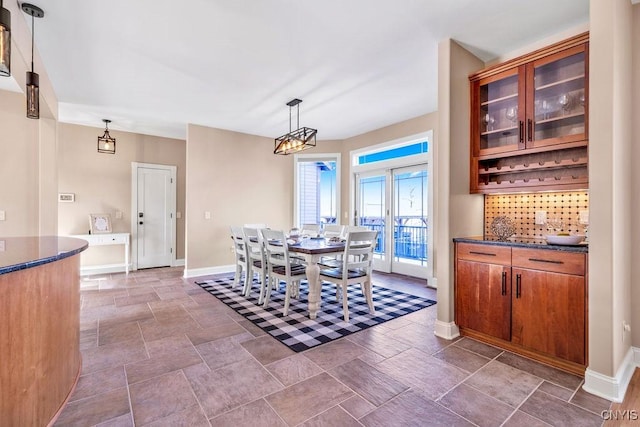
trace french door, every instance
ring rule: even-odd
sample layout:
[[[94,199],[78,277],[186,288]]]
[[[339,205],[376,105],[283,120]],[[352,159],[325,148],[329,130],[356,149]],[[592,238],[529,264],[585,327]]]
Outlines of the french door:
[[[375,251],[374,268],[380,271],[397,273],[426,278],[428,274],[428,173],[426,164],[414,166],[372,171],[356,174],[356,201],[355,224],[378,231],[378,239]]]

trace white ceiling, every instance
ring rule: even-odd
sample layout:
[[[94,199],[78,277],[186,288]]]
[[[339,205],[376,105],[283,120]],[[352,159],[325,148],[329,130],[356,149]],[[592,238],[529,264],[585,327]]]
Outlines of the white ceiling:
[[[318,140],[343,139],[437,110],[437,42],[447,38],[454,39],[486,61],[588,21],[588,0],[182,0],[29,0],[45,10],[45,18],[36,20],[36,44],[59,99],[59,121],[103,128],[102,117],[113,120],[109,128],[184,139],[188,123],[277,138],[289,130],[287,101],[300,97],[300,126],[318,128]]]

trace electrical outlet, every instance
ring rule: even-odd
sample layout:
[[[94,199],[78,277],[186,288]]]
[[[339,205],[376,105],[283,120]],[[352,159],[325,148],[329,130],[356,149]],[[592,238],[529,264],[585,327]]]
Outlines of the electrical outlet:
[[[122,211],[116,211],[115,216],[116,219],[122,219],[123,215]]]
[[[546,224],[547,216],[547,212],[545,211],[535,211],[535,224],[538,225],[542,225]]]
[[[205,220],[210,220],[211,218],[211,212],[209,211],[205,211],[204,216]]]
[[[0,212],[0,221],[4,221],[6,219],[5,212],[6,211],[2,210]]]

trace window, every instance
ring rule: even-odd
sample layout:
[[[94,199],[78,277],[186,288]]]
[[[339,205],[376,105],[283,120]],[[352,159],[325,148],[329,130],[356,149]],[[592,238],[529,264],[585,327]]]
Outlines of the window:
[[[339,223],[339,154],[327,155],[308,155],[300,154],[295,157],[295,204],[294,221],[297,226],[304,224]]]
[[[428,141],[420,142],[402,146],[368,153],[357,156],[357,164],[361,165],[393,159],[406,157],[424,153],[428,153]]]

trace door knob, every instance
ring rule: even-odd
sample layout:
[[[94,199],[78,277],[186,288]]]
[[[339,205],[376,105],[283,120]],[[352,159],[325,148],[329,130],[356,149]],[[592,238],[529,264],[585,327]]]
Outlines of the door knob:
[[[143,221],[141,221],[140,220],[139,225],[143,225]]]

